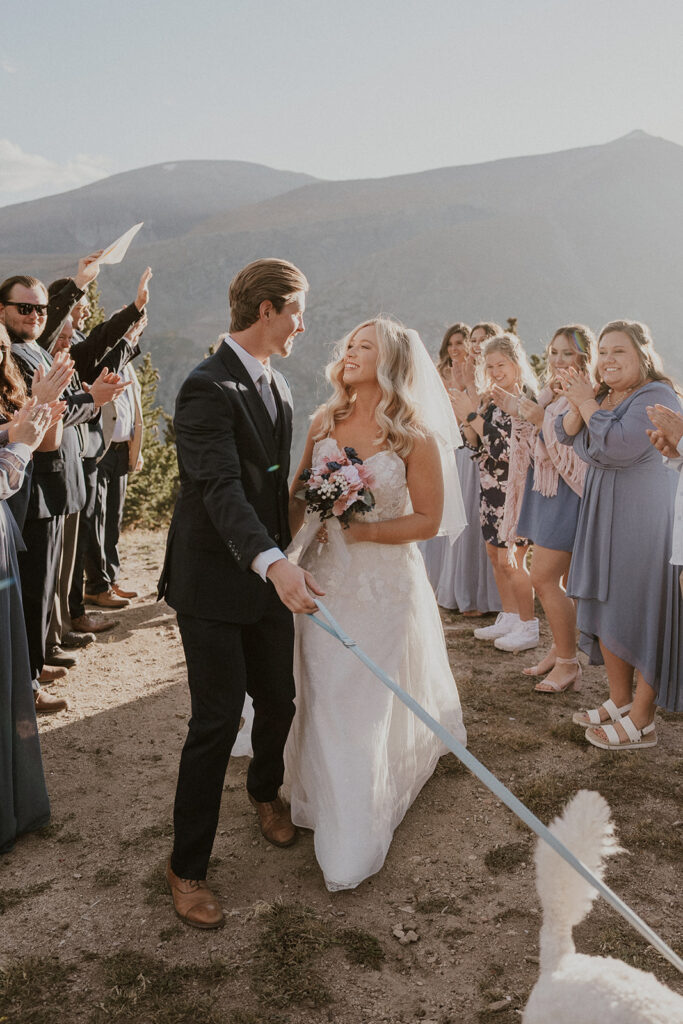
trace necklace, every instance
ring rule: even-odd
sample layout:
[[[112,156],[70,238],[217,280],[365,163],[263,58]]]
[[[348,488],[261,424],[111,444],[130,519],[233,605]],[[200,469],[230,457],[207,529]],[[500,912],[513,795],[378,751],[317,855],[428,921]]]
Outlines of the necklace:
[[[613,408],[627,397],[632,392],[640,385],[634,385],[627,388],[620,390],[609,388],[603,404],[608,408]]]

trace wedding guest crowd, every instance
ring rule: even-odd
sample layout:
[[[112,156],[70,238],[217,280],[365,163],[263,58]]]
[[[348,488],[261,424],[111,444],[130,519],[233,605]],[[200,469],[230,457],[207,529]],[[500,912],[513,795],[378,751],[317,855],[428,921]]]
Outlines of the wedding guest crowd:
[[[13,275],[0,284],[0,425],[11,445],[3,452],[5,474],[2,497],[5,536],[13,537],[18,556],[5,549],[0,571],[2,600],[12,600],[12,680],[17,677],[18,665],[33,696],[33,713],[54,713],[69,708],[67,699],[43,689],[66,675],[77,656],[64,648],[83,647],[117,623],[101,615],[86,614],[85,601],[107,608],[125,608],[134,592],[121,596],[117,547],[128,470],[141,466],[142,418],[139,385],[129,362],[140,352],[139,339],[145,326],[151,269],[143,272],[134,301],[86,334],[82,330],[88,311],[86,288],[99,275],[99,251],[81,260],[74,278],[59,279],[48,287],[31,275]],[[30,446],[20,446],[23,465],[11,448],[17,424],[34,408],[49,409],[50,422]],[[3,665],[3,687],[10,677]],[[110,489],[116,493],[115,501],[108,498]],[[22,617],[16,614],[21,601]]]
[[[535,684],[537,693],[554,694],[582,685],[577,643],[592,664],[605,665],[609,696],[599,708],[574,713],[574,722],[586,727],[586,740],[609,750],[639,749],[656,745],[655,710],[682,711],[683,647],[683,415],[678,389],[663,368],[648,327],[635,321],[617,320],[604,325],[597,341],[588,326],[573,323],[556,329],[545,352],[545,369],[540,394],[519,337],[487,322],[469,330],[459,322],[446,332],[437,364],[462,430],[468,457],[477,460],[481,474],[478,523],[494,572],[503,608],[493,625],[473,631],[478,640],[493,640],[499,650],[517,652],[538,646],[538,622],[533,613],[534,590],[542,605],[553,637],[550,650],[524,673],[545,678]],[[466,550],[441,551],[441,565],[425,550],[430,577],[440,600],[444,572],[457,579],[460,564],[475,565],[479,542],[470,533]],[[467,602],[443,604],[467,612]],[[530,574],[525,563],[530,546],[533,554]],[[485,574],[469,572],[479,587]]]

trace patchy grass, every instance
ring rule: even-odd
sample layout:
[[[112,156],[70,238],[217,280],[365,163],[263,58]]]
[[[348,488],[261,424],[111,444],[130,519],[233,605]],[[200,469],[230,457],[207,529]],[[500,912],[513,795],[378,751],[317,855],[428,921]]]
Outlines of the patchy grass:
[[[121,850],[124,851],[135,846],[143,845],[155,839],[172,837],[173,831],[172,823],[168,822],[163,824],[155,824],[144,828],[140,831],[127,837],[123,837],[119,842]]]
[[[93,881],[96,886],[102,888],[110,888],[119,884],[124,877],[124,873],[122,869],[110,869],[102,867],[98,869],[94,876]]]
[[[304,1004],[318,1008],[330,1003],[332,997],[315,965],[321,953],[333,944],[332,929],[321,920],[313,910],[299,903],[275,902],[263,915],[264,927],[257,944],[252,969],[253,988],[264,1002],[281,1008],[297,1004]]]
[[[438,762],[434,773],[435,777],[442,776],[464,776],[469,774],[469,771],[463,763],[452,753],[448,753],[440,758]]]
[[[28,1022],[32,1024],[52,1024],[55,1020],[55,1006],[60,1006],[62,1014],[67,1006],[68,989],[72,968],[55,958],[39,956],[15,961],[0,971],[0,1020]]]
[[[599,903],[602,910],[600,921],[594,921],[595,911],[589,920],[580,925],[573,933],[578,951],[590,955],[613,957],[646,971],[652,971],[659,979],[678,990],[680,986],[680,975],[676,968],[663,959],[632,927],[619,916]],[[668,934],[660,928],[658,930],[662,938],[675,948],[678,944],[676,937]]]
[[[378,971],[386,957],[384,950],[376,937],[361,929],[351,928],[342,930],[336,937],[337,943],[343,947],[347,960],[352,964],[370,968]]]
[[[622,841],[627,849],[648,849],[654,851],[660,857],[664,857],[679,865],[683,859],[683,832],[680,821],[675,828],[674,824],[660,819],[645,818],[639,820],[629,829],[623,832]]]
[[[503,725],[499,722],[494,722],[482,731],[482,735],[492,746],[498,747],[502,750],[511,750],[518,753],[536,750],[543,746],[544,739],[539,726],[534,732],[509,725]]]
[[[436,895],[417,900],[415,904],[415,911],[422,914],[429,915],[439,914],[456,916],[462,914],[462,907],[456,902],[454,898],[448,895]]]
[[[529,863],[532,855],[531,850],[528,844],[519,842],[502,845],[498,845],[488,850],[484,858],[485,865],[494,874],[512,871],[522,863]]]
[[[0,891],[0,914],[17,905],[27,899],[29,899],[46,891],[52,886],[54,879],[51,879],[21,888],[17,888],[5,889]]]
[[[138,1024],[143,1021],[158,1024],[224,1024],[223,1016],[213,1006],[212,990],[226,978],[229,969],[223,962],[216,961],[195,965],[168,964],[161,960],[133,950],[123,950],[102,960],[101,965],[107,994],[99,1003],[91,1018],[91,1024],[103,1024],[112,1020],[125,1024]]]
[[[557,776],[545,775],[522,783],[517,788],[516,794],[522,803],[545,823],[549,821],[561,812],[567,802],[581,787],[580,781],[568,775]]]
[[[550,733],[554,738],[563,742],[575,744],[583,750],[587,750],[588,745],[585,739],[585,727],[579,726],[575,724],[570,720],[564,720],[557,723],[551,727]]]
[[[145,898],[146,905],[154,906],[166,903],[170,899],[168,887],[165,875],[165,868],[163,864],[157,864],[142,880],[142,885],[147,891]]]

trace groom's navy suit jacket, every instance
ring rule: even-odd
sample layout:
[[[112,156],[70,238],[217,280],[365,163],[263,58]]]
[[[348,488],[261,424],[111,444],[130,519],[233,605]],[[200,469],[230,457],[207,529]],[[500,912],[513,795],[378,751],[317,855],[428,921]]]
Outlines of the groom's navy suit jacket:
[[[256,622],[264,612],[273,585],[265,582],[249,567],[257,555],[273,547],[285,548],[291,539],[288,523],[288,479],[292,425],[292,400],[285,377],[273,370],[272,388],[278,410],[278,420],[275,428],[258,392],[241,360],[224,342],[215,353],[197,366],[184,382],[177,397],[174,420],[180,478],[180,488],[168,536],[166,555],[158,592],[176,611],[195,617],[244,624]]]

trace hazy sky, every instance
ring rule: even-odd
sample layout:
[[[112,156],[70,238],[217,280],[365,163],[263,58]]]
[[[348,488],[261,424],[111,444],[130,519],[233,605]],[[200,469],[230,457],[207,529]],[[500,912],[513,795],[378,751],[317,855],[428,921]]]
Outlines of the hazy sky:
[[[0,21],[0,205],[76,187],[102,175],[158,162],[185,159],[241,159],[330,178],[374,177],[602,143],[638,128],[683,144],[683,76],[680,53],[683,30],[683,4],[678,0],[394,0],[78,0],[5,0]]]

